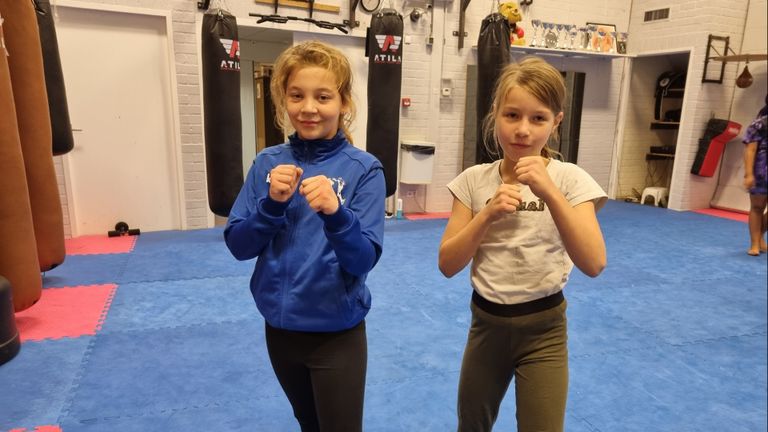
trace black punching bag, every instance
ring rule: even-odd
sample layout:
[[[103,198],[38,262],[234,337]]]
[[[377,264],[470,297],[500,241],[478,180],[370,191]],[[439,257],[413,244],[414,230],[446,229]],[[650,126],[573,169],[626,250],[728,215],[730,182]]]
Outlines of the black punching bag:
[[[212,9],[204,14],[202,24],[202,39],[201,44],[202,54],[204,131],[206,162],[208,202],[212,212],[218,216],[227,217],[244,181],[242,162],[242,132],[240,98],[240,70],[239,45],[236,18],[227,12],[220,9]]]
[[[12,297],[11,286],[7,279],[0,275],[0,365],[9,361],[17,355],[20,349],[20,336],[16,325]]]
[[[397,186],[397,168],[399,133],[399,105],[401,93],[403,20],[401,15],[393,9],[383,9],[372,17],[367,36],[366,54],[369,58],[368,89],[368,117],[366,150],[377,157],[383,166],[386,185],[386,196],[389,197],[395,193]]]
[[[502,69],[510,62],[510,29],[506,18],[496,12],[488,16],[482,21],[477,46],[478,64],[477,71],[477,128],[476,163],[489,163],[499,158],[488,153],[482,130],[482,124],[491,107],[494,87]],[[489,143],[490,148],[494,148],[494,143]]]
[[[42,50],[44,71],[52,133],[52,152],[54,156],[66,154],[74,148],[74,142],[68,108],[65,85],[59,53],[58,44],[50,2],[46,0],[35,0],[38,26]]]

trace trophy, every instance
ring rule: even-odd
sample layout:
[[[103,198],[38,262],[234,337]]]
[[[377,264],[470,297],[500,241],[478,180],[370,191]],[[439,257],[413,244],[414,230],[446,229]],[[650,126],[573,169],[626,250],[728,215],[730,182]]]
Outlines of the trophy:
[[[544,23],[545,32],[542,43],[543,41],[545,48],[553,48],[551,49],[557,48],[558,37],[553,30],[555,27],[555,23]]]
[[[621,32],[617,34],[616,49],[619,54],[626,54],[627,52],[627,45],[628,33],[626,32]]]
[[[588,34],[587,42],[587,46],[586,50],[589,51],[594,51],[599,50],[599,44],[597,48],[593,44],[593,38],[595,37],[595,33],[597,30],[597,25],[593,25],[589,24],[591,25],[587,25],[587,36]]]
[[[541,20],[537,19],[534,19],[530,21],[533,28],[533,37],[530,44],[531,47],[537,47],[538,45],[538,32],[541,25]]]

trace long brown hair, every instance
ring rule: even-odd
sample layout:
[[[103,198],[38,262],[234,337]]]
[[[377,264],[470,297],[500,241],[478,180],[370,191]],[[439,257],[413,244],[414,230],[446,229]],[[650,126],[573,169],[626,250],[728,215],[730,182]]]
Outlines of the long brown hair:
[[[286,102],[286,91],[289,78],[294,71],[307,67],[319,67],[325,69],[333,74],[337,82],[337,89],[342,99],[342,105],[346,109],[339,115],[339,127],[343,132],[347,140],[352,144],[351,125],[356,115],[356,108],[352,99],[352,72],[349,60],[338,50],[320,41],[306,41],[285,50],[276,60],[271,79],[270,88],[275,111],[275,123],[281,130],[289,130],[293,129],[287,115]]]
[[[487,152],[492,155],[501,156],[501,148],[496,137],[496,118],[500,113],[505,99],[510,90],[515,87],[519,87],[527,91],[546,106],[556,115],[563,111],[566,94],[565,82],[560,72],[548,63],[540,58],[533,56],[527,56],[518,63],[512,63],[504,67],[494,90],[492,108],[483,120],[483,135]],[[552,149],[548,144],[541,149],[541,156],[547,158],[560,157],[559,153]],[[556,127],[550,137],[550,142],[559,142],[559,131]]]

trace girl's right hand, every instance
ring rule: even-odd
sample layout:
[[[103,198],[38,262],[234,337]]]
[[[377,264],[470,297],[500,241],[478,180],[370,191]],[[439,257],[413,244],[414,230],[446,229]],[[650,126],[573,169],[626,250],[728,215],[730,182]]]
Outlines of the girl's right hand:
[[[277,166],[270,171],[270,182],[269,195],[272,200],[280,202],[286,202],[293,195],[297,188],[301,177],[303,173],[303,169],[293,165],[286,164]]]
[[[494,222],[507,215],[515,213],[522,200],[522,196],[520,192],[520,185],[501,184],[492,198],[490,198],[483,209],[486,212],[489,222]]]
[[[754,176],[752,175],[745,174],[743,183],[745,188],[748,189],[752,188],[754,186],[755,180]]]

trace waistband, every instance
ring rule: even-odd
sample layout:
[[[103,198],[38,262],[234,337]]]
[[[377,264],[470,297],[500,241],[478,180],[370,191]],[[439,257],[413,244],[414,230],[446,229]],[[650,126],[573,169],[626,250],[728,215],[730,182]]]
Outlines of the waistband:
[[[553,308],[561,304],[564,300],[564,295],[561,291],[546,297],[518,304],[499,304],[486,299],[473,290],[472,301],[477,307],[490,314],[503,317],[512,317],[525,315],[543,311]]]

